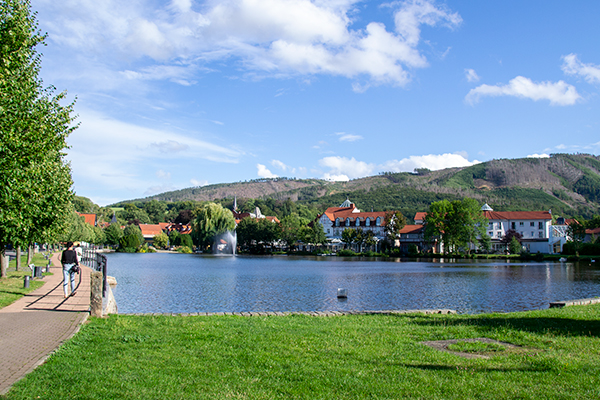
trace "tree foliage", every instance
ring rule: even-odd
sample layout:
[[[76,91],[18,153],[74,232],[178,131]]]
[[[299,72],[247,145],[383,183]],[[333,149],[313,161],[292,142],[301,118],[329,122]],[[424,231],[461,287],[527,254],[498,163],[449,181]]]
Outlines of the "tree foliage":
[[[8,244],[26,247],[31,243],[55,239],[68,213],[68,208],[72,196],[70,167],[64,160],[64,150],[67,146],[66,138],[77,127],[72,125],[73,102],[67,106],[60,105],[67,95],[64,91],[55,96],[53,87],[44,88],[39,77],[41,58],[35,48],[44,42],[45,36],[39,32],[35,16],[31,11],[29,2],[25,0],[0,0],[0,172],[0,254],[3,254]],[[5,277],[5,265],[1,266],[0,275]]]
[[[162,232],[154,236],[153,241],[155,247],[161,249],[166,249],[169,244],[169,239],[166,233]]]
[[[204,249],[212,244],[216,236],[235,229],[235,220],[231,211],[222,207],[220,204],[208,203],[193,211],[194,218],[192,222],[193,236],[197,244]]]
[[[425,238],[429,240],[436,238],[440,238],[444,246],[444,252],[463,252],[470,253],[471,246],[477,242],[478,238],[485,234],[485,228],[487,221],[483,215],[479,203],[475,200],[470,198],[466,198],[462,200],[456,200],[451,202],[444,200],[437,202],[431,204],[430,209],[426,216]]]
[[[394,211],[386,213],[385,220],[386,222],[384,228],[387,240],[393,245],[395,242],[395,240],[400,238],[400,232],[406,225],[406,219],[402,213],[398,211]]]
[[[115,224],[111,224],[104,229],[105,237],[106,237],[105,242],[106,243],[110,245],[118,245],[120,242],[120,240],[123,236],[123,231],[118,224],[114,223]]]

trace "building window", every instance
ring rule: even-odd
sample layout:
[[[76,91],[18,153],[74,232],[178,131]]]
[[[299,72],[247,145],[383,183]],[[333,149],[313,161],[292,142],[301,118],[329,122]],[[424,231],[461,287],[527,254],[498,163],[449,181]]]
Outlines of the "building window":
[[[361,219],[357,218],[355,224],[355,226],[360,226],[360,220]]]
[[[338,218],[336,218],[335,222],[335,226],[340,226],[340,219]]]
[[[493,224],[493,222],[489,222],[489,228],[492,229],[493,229],[494,222]]]
[[[495,237],[494,236],[494,233],[495,232],[491,231],[488,233],[491,238]]]
[[[540,221],[538,224],[538,228],[541,229],[545,228],[544,227],[544,223]]]
[[[532,220],[530,223],[530,227],[534,227],[535,225],[535,224]]]
[[[380,226],[381,222],[381,218],[379,217],[377,217],[376,222],[376,226]]]
[[[330,229],[327,229],[327,233],[329,234],[330,233]]]
[[[511,224],[511,229],[514,229],[512,230],[516,229],[516,224],[517,223],[513,222]]]
[[[345,225],[348,226],[350,226],[350,218],[347,218],[346,221]]]
[[[543,238],[543,233],[541,230],[539,233],[539,238]]]
[[[370,219],[368,216],[366,219],[365,226],[370,226]]]

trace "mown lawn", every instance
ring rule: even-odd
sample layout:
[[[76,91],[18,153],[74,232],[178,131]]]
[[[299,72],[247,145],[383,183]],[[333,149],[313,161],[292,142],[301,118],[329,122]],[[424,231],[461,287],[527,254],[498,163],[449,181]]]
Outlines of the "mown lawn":
[[[15,271],[16,260],[11,261],[7,270],[7,278],[0,278],[0,308],[6,307],[24,295],[42,286],[44,282],[40,280],[30,280],[30,288],[26,289],[24,287],[24,277],[27,275],[31,276],[31,270],[26,264],[27,258],[26,254],[21,257],[22,262],[20,271]],[[40,252],[33,255],[33,263],[37,266],[45,266],[48,262]]]
[[[280,317],[196,316],[114,316],[104,319],[91,319],[79,332],[44,364],[14,386],[5,399],[361,399],[394,399],[403,398],[442,399],[600,399],[600,305],[506,314],[456,315],[353,315],[330,317],[315,317],[296,315]],[[457,343],[460,351],[480,351],[491,358],[467,358],[423,345],[423,341],[476,338],[480,336],[522,346],[514,350],[503,346]]]

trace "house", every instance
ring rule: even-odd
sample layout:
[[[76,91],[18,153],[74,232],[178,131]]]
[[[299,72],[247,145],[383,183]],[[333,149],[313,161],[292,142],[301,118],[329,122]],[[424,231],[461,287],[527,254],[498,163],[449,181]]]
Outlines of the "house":
[[[492,240],[492,245],[494,250],[501,251],[505,250],[505,244],[500,242],[509,230],[517,231],[522,237],[521,242],[524,248],[529,252],[554,253],[553,245],[555,241],[552,232],[552,218],[551,211],[495,211],[486,203],[482,208],[483,214],[488,221],[487,232]]]
[[[153,244],[154,236],[155,236],[163,232],[163,228],[162,228],[161,224],[139,224],[139,226],[141,230],[145,242],[149,244]]]
[[[372,231],[375,237],[380,240],[384,238],[385,234],[384,228],[386,223],[385,218],[386,212],[362,212],[352,203],[347,199],[338,207],[330,207],[322,214],[317,218],[323,227],[326,237],[331,241],[335,239],[341,239],[343,230],[354,228],[359,228],[365,231]]]
[[[97,226],[97,215],[95,214],[89,214],[81,213],[77,212],[77,214],[84,217],[86,223],[90,224],[92,226]]]
[[[593,241],[598,239],[599,236],[600,238],[600,227],[598,228],[590,229],[586,229],[585,234],[586,234],[584,240],[585,243],[589,243]]]

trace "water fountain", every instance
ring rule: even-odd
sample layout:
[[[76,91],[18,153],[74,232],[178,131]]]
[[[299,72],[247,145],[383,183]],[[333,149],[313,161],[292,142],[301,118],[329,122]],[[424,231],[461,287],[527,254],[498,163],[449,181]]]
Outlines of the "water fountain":
[[[235,231],[228,231],[224,233],[216,236],[212,247],[214,255],[236,255],[237,239],[237,235]]]

